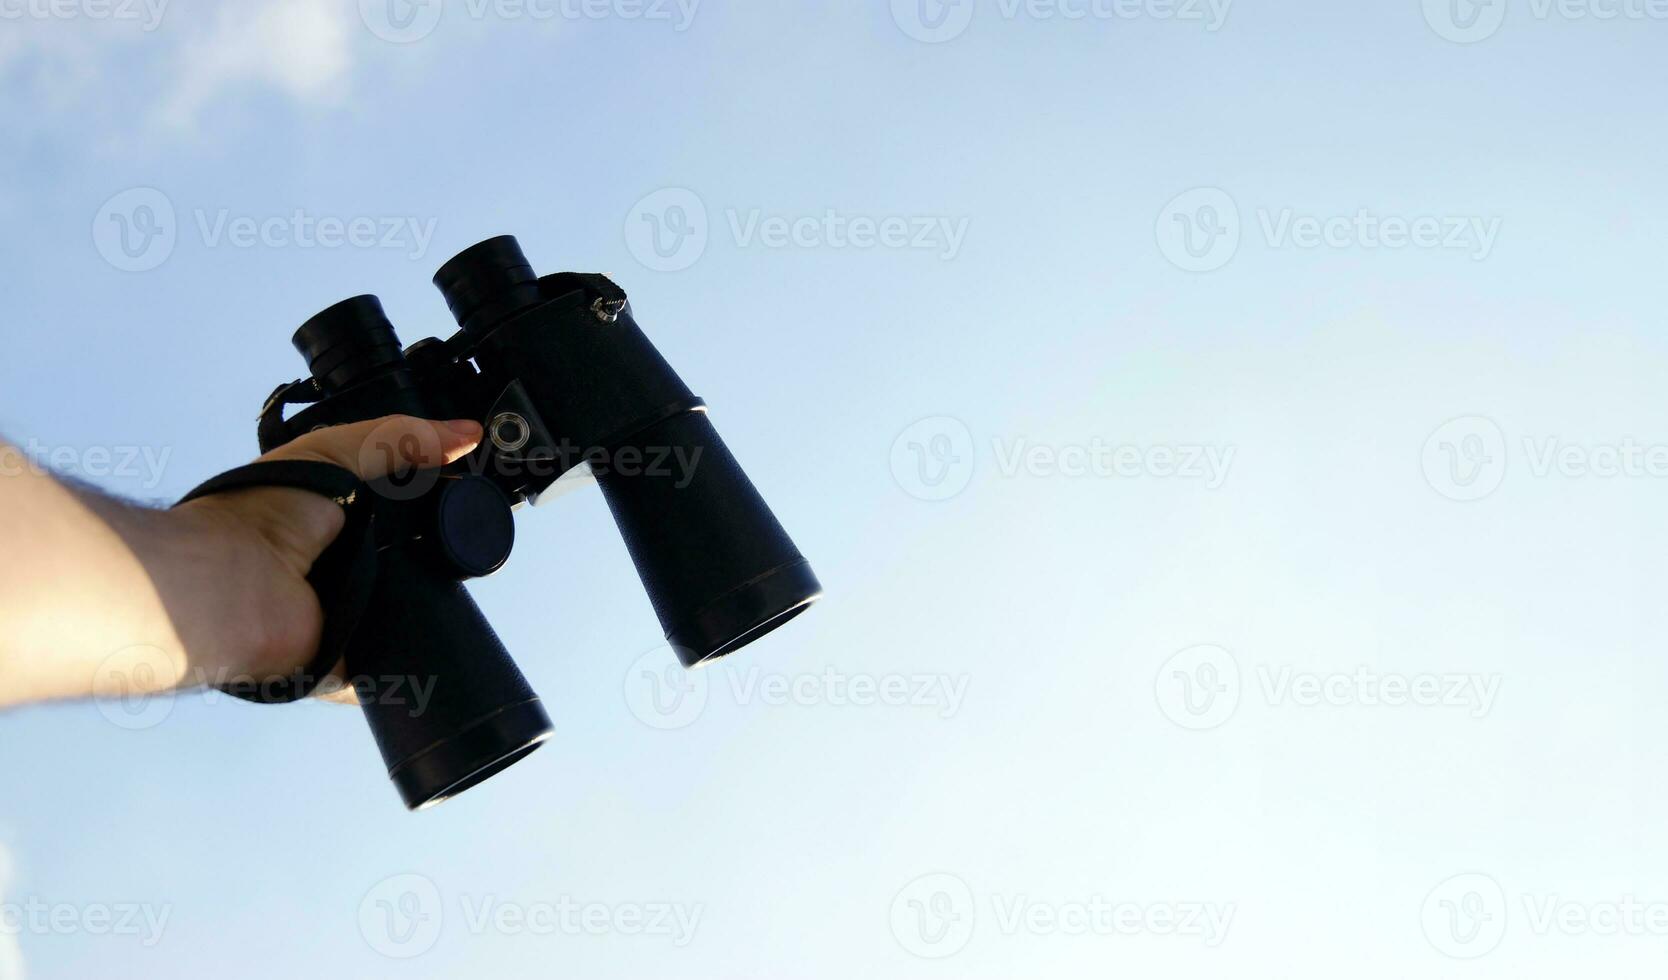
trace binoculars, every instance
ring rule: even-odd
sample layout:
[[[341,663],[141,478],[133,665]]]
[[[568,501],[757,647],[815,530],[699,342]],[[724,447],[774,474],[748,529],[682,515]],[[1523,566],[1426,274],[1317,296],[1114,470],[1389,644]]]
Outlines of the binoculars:
[[[375,564],[344,645],[346,665],[390,775],[408,808],[423,810],[469,789],[526,757],[553,734],[541,702],[461,583],[499,570],[515,541],[512,507],[535,499],[563,475],[587,463],[603,492],[670,645],[691,669],[735,651],[803,612],[822,592],[816,576],[715,431],[702,400],[694,396],[636,325],[626,294],[606,276],[572,273],[537,276],[513,236],[478,243],[446,263],[434,278],[461,330],[447,341],[429,337],[403,349],[376,296],[350,298],[314,316],[293,336],[312,376],[277,388],[262,410],[259,434],[263,453],[318,428],[394,415],[481,420],[486,434],[474,453],[447,466],[400,473],[371,483],[375,498],[363,564]],[[399,683],[429,693],[420,712],[385,688]],[[330,630],[331,596],[321,594]]]

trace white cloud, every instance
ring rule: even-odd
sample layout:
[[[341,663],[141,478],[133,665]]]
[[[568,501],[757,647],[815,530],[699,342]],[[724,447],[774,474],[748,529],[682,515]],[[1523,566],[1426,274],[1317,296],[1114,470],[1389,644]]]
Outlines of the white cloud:
[[[218,101],[274,91],[301,104],[336,104],[348,93],[357,49],[367,44],[355,4],[341,0],[147,0],[160,6],[156,23],[79,17],[8,20],[0,23],[0,112],[19,129],[51,129],[61,122],[85,132],[97,120],[118,131],[131,130],[135,121],[177,131],[194,128],[202,113]]]
[[[244,0],[221,7],[207,32],[190,32],[188,42],[177,45],[172,55],[173,77],[158,117],[169,126],[186,127],[193,125],[201,111],[217,99],[247,85],[271,87],[301,102],[333,102],[344,96],[352,70],[351,33],[358,24],[351,5],[335,0]]]

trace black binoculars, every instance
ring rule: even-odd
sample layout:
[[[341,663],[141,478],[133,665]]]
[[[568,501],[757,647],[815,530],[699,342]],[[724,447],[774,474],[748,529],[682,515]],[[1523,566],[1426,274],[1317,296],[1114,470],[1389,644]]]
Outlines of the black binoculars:
[[[508,559],[514,538],[512,507],[535,498],[566,472],[588,463],[606,498],[667,638],[687,668],[733,652],[793,618],[821,595],[817,578],[715,431],[704,408],[636,325],[626,293],[604,276],[572,273],[537,276],[512,236],[478,243],[444,265],[434,278],[461,330],[448,340],[424,339],[404,349],[375,296],[351,298],[313,317],[293,336],[312,377],[278,387],[262,411],[259,436],[263,453],[317,428],[395,415],[482,421],[486,435],[472,455],[443,467],[401,472],[370,484],[377,502],[368,535],[376,569],[345,645],[346,666],[391,775],[408,808],[430,807],[475,786],[530,754],[552,734],[547,712],[461,583],[494,572]],[[418,685],[429,694],[421,712],[376,687],[391,684]]]

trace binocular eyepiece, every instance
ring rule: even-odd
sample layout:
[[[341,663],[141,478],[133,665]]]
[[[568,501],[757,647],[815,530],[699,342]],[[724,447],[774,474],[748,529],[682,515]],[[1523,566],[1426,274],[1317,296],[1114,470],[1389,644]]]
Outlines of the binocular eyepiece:
[[[499,236],[472,246],[443,265],[434,277],[434,284],[439,288],[460,328],[466,331],[483,329],[484,325],[538,300],[537,276],[514,236]]]
[[[399,414],[480,420],[488,435],[474,455],[444,468],[426,489],[419,480],[388,495],[398,501],[376,512],[377,575],[369,606],[348,643],[348,667],[394,782],[412,809],[433,805],[477,784],[531,753],[552,732],[541,703],[460,583],[502,565],[514,536],[509,507],[535,497],[565,472],[586,463],[598,481],[669,643],[687,668],[704,664],[741,648],[802,613],[822,592],[814,573],[716,432],[700,399],[694,396],[637,326],[625,293],[603,276],[569,273],[538,277],[514,237],[483,241],[446,263],[434,278],[461,330],[448,341],[425,340],[403,349],[377,298],[363,295],[332,306],[305,323],[293,340],[312,376],[274,395],[261,419],[263,451],[318,427]],[[367,688],[384,680],[432,691],[423,711]],[[285,420],[283,406],[304,402],[310,405]]]
[[[292,341],[307,362],[310,372],[324,392],[335,392],[350,386],[354,381],[394,367],[403,360],[403,348],[377,297],[366,295],[343,301],[313,317],[297,331]]]

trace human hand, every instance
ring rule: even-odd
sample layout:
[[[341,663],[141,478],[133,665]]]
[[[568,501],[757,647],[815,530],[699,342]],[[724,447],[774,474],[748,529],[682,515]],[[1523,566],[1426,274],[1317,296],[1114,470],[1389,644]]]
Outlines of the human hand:
[[[314,562],[342,530],[345,520],[341,506],[314,492],[285,488],[255,488],[205,496],[170,511],[183,538],[208,557],[198,584],[206,601],[181,615],[200,627],[197,639],[186,642],[193,675],[186,684],[214,677],[263,679],[290,675],[314,659],[320,640],[324,616],[317,596],[306,578]],[[336,464],[369,481],[409,468],[438,467],[473,451],[483,434],[480,424],[470,421],[435,422],[404,416],[392,416],[310,432],[259,458],[263,461],[306,460]],[[352,687],[325,684],[319,696],[342,703],[357,703]]]

